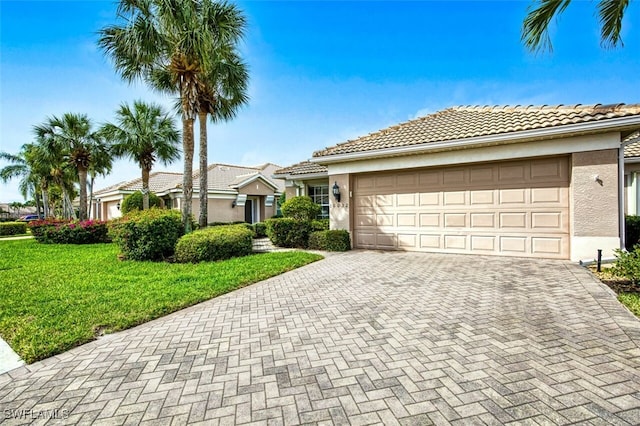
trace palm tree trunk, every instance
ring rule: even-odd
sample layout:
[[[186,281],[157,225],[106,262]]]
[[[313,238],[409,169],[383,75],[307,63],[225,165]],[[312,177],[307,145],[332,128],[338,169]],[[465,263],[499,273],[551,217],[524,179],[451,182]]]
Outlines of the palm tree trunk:
[[[93,206],[93,190],[95,178],[95,176],[91,174],[90,178],[88,186],[89,186],[89,197],[87,218],[91,218],[92,214]]]
[[[142,166],[141,168],[142,172],[142,183],[143,205],[143,210],[148,210],[150,207],[149,185],[149,181],[150,169],[146,167]]]
[[[193,185],[193,166],[194,144],[194,134],[193,129],[195,119],[183,117],[183,145],[184,163],[183,186],[183,193],[182,218],[185,229],[185,233],[191,232],[192,203]]]
[[[200,228],[205,228],[208,223],[208,181],[207,170],[208,166],[207,135],[207,122],[206,122],[208,114],[205,112],[199,112],[199,130],[200,134],[199,149],[199,171],[200,175],[199,182],[199,201],[200,205],[199,222]]]
[[[80,189],[79,200],[80,204],[79,209],[79,216],[80,220],[87,220],[87,168],[80,166],[78,168],[78,173]]]
[[[49,216],[49,205],[48,188],[41,187],[43,188],[41,188],[43,207],[43,214],[44,218],[50,217]]]

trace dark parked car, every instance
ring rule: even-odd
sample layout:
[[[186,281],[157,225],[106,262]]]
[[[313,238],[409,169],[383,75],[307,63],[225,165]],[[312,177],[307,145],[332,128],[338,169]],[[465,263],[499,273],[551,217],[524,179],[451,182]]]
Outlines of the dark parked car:
[[[29,215],[24,215],[19,218],[18,221],[25,222],[29,222],[42,219],[37,215],[33,214]]]

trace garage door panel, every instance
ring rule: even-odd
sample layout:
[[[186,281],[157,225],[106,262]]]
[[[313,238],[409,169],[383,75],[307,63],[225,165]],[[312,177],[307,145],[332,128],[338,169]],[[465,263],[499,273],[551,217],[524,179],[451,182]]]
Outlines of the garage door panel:
[[[493,252],[496,248],[496,236],[487,236],[471,235],[471,251],[483,251],[487,252],[488,251]]]
[[[429,193],[420,193],[419,196],[419,202],[420,206],[439,206],[440,204],[440,193],[437,193],[431,192]]]
[[[470,216],[471,228],[494,228],[496,223],[495,218],[496,214],[491,212],[483,212],[481,213],[471,213]]]
[[[444,213],[444,223],[446,228],[457,227],[466,227],[466,213]]]
[[[474,191],[470,191],[470,205],[493,205],[495,201],[495,190],[476,190]]]
[[[465,168],[455,167],[413,171],[387,172],[376,175],[355,175],[354,231],[356,247],[461,253],[476,253],[557,258],[569,258],[569,167],[568,156],[534,160],[484,164]]]
[[[407,194],[397,194],[396,206],[400,207],[407,206],[414,207],[417,205],[416,200],[417,198],[415,193],[411,193]]]
[[[416,214],[414,213],[401,213],[396,216],[396,220],[398,225],[398,227],[416,227]]]

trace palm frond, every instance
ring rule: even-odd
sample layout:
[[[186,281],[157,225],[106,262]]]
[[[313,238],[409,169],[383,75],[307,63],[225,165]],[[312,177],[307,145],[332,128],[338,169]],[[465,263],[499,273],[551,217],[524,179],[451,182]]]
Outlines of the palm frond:
[[[548,33],[551,20],[555,17],[559,16],[567,7],[572,0],[540,0],[535,2],[529,7],[528,12],[523,24],[521,39],[529,51],[539,52],[548,50],[549,51],[553,50],[552,44]]]
[[[601,0],[598,4],[598,12],[601,29],[601,43],[604,47],[611,48],[624,45],[621,38],[622,21],[626,9],[629,3],[629,0]]]

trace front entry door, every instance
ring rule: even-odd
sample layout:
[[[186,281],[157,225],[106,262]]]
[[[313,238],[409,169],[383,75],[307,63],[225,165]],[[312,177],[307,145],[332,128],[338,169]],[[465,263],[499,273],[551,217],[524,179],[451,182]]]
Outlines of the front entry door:
[[[249,199],[247,199],[245,205],[245,222],[251,224],[253,223],[253,200]]]

